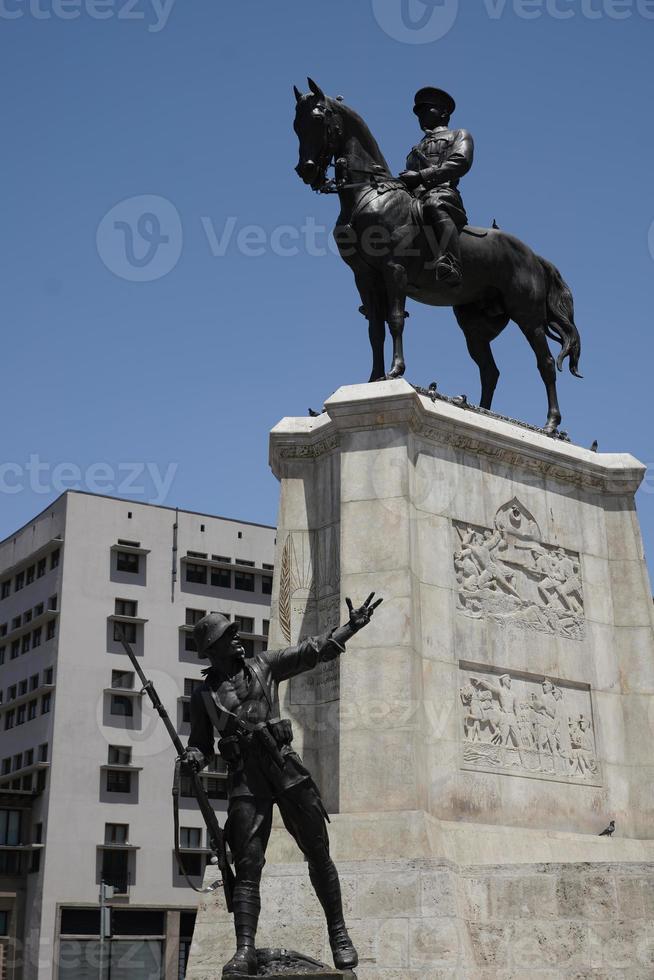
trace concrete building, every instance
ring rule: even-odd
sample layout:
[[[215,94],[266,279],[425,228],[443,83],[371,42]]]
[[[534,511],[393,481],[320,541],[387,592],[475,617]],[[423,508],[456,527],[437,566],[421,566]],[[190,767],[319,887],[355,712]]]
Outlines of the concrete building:
[[[117,638],[122,626],[183,739],[188,733],[188,700],[202,668],[193,648],[192,626],[206,611],[218,611],[239,620],[246,645],[256,651],[266,644],[276,531],[271,527],[78,492],[68,492],[0,545],[0,939],[6,980],[83,980],[100,976],[112,980],[178,980],[182,978],[198,899],[179,875],[174,859],[171,796],[174,751],[164,727],[137,683],[132,667]],[[197,804],[182,787],[181,836],[188,869],[200,884],[206,861],[206,834]],[[100,941],[99,887],[102,879],[113,885],[111,938]],[[225,775],[219,768],[203,777],[218,812],[225,810]]]

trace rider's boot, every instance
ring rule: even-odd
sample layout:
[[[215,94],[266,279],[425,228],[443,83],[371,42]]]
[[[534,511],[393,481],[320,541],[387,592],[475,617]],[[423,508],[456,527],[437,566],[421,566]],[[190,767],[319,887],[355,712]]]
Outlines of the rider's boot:
[[[237,883],[234,889],[233,905],[234,919],[237,942],[237,951],[230,961],[223,967],[223,977],[244,976],[256,976],[258,971],[255,941],[258,922],[261,907],[259,886],[256,882],[244,881]]]
[[[451,287],[459,286],[463,277],[460,245],[458,228],[450,216],[444,210],[433,207],[425,207],[424,216],[435,233],[438,244],[439,254],[435,265],[435,269],[438,282]]]
[[[329,939],[335,967],[340,970],[354,969],[358,964],[358,954],[347,931],[344,919],[340,884],[336,867],[328,857],[327,862],[318,867],[309,865],[310,877],[318,898],[325,912],[328,928]]]

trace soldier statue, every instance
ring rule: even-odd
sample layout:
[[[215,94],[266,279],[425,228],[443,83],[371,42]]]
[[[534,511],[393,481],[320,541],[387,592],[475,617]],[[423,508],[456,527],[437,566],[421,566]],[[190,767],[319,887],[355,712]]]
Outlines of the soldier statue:
[[[205,681],[194,691],[190,705],[191,723],[187,760],[198,772],[214,757],[214,738],[219,735],[218,751],[228,766],[228,816],[225,835],[233,856],[236,881],[232,898],[238,951],[223,969],[223,976],[248,976],[257,975],[256,934],[260,910],[260,881],[271,829],[273,804],[277,804],[286,827],[307,859],[310,879],[326,916],[331,947],[336,969],[354,969],[359,959],[345,926],[338,873],[330,855],[326,813],[316,784],[292,746],[293,734],[291,722],[280,717],[278,683],[314,668],[319,663],[334,660],[344,652],[346,642],[368,624],[381,599],[373,602],[374,593],[356,610],[348,598],[349,620],[344,626],[319,636],[303,640],[296,647],[246,657],[236,624],[216,612],[207,615],[195,625],[194,635],[199,657],[209,659],[212,665],[204,671]]]
[[[414,112],[425,135],[421,142],[411,150],[407,160],[407,169],[399,176],[408,189],[422,201],[424,227],[435,235],[437,248],[433,251],[438,255],[435,267],[437,279],[451,286],[460,285],[462,278],[462,266],[459,233],[469,221],[458,189],[459,181],[472,167],[474,152],[473,139],[468,131],[449,129],[449,121],[456,108],[455,100],[446,92],[437,88],[427,87],[419,90],[415,97]]]

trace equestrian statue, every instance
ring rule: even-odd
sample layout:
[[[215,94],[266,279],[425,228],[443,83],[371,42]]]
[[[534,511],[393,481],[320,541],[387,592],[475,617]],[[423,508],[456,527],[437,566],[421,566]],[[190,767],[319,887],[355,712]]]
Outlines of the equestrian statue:
[[[414,110],[425,136],[409,153],[406,170],[395,178],[364,120],[340,99],[329,98],[311,78],[307,95],[294,88],[297,105],[294,126],[301,147],[297,173],[315,192],[339,194],[341,209],[334,234],[342,258],[352,269],[368,323],[373,359],[370,381],[402,377],[405,372],[403,344],[407,297],[431,306],[452,306],[481,377],[481,407],[490,411],[499,373],[490,345],[512,319],[519,326],[534,352],[548,397],[547,433],[556,436],[561,420],[556,383],[556,366],[561,370],[567,357],[571,373],[577,377],[582,343],[574,320],[573,296],[556,267],[515,237],[496,228],[485,229],[469,226],[458,183],[473,165],[474,143],[468,131],[449,128],[456,105],[453,98],[441,89],[426,87],[416,94]],[[389,373],[385,372],[384,345],[386,323],[393,339],[393,359]],[[561,344],[556,363],[549,347],[548,338]],[[335,179],[328,179],[327,170],[333,163]]]

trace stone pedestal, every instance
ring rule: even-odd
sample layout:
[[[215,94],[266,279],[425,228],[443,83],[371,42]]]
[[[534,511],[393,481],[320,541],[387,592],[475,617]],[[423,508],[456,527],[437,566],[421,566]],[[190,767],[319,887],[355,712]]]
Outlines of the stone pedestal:
[[[368,628],[354,639],[342,660],[290,681],[283,693],[284,713],[294,721],[297,747],[314,773],[333,818],[333,850],[342,872],[348,920],[361,952],[360,980],[457,977],[507,980],[533,973],[544,978],[600,976],[637,978],[654,975],[654,763],[651,749],[654,714],[653,604],[633,498],[645,470],[632,456],[592,453],[499,419],[422,397],[402,380],[339,389],[318,419],[285,419],[271,432],[271,465],[281,484],[270,646],[288,646],[301,636],[330,628],[345,618],[345,595],[360,601],[374,588],[385,600]],[[274,829],[265,884],[261,942],[292,946],[323,960],[329,954],[321,913],[293,843],[281,828]],[[224,961],[232,949],[231,925],[216,907],[201,914],[188,977],[195,979],[194,956],[211,935]],[[618,827],[613,840],[595,836],[613,817]]]

